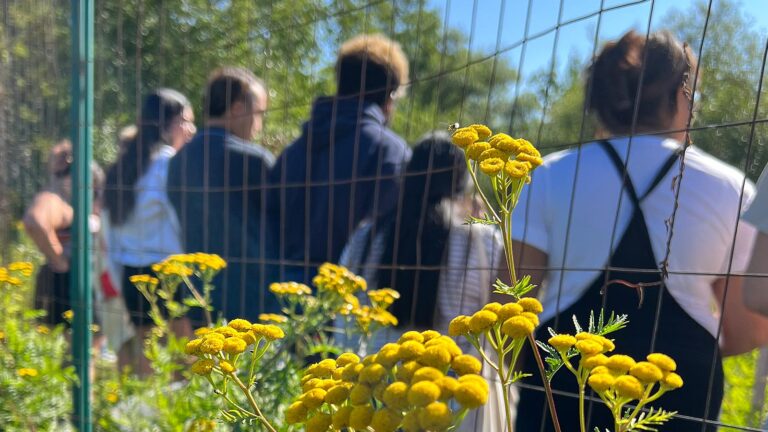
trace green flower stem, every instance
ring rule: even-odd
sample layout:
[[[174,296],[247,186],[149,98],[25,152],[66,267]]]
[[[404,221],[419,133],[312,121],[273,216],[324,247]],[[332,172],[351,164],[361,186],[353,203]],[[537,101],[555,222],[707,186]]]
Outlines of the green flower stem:
[[[476,190],[479,194],[484,203],[492,218],[498,222],[498,221],[502,220],[495,211],[493,207],[490,203],[487,198],[482,191],[478,182],[475,171],[473,167],[469,158],[465,157],[467,167],[473,181]]]
[[[205,315],[206,320],[208,327],[211,327],[213,322],[210,312],[208,309],[208,303],[198,291],[194,286],[191,281],[187,276],[182,276],[183,280],[193,296],[201,305]]]
[[[256,417],[262,424],[266,428],[271,432],[277,432],[276,430],[269,422],[264,416],[258,406],[253,396],[249,390],[234,372],[231,376],[232,380],[238,385],[248,399],[249,403],[256,413],[257,415]]]
[[[630,415],[628,419],[628,424],[638,414],[642,407],[646,405],[650,402],[649,398],[651,390],[652,390],[653,384],[647,386],[642,399],[638,401],[638,403],[635,408]]]
[[[502,387],[506,421],[507,425],[507,430],[509,431],[513,430],[511,419],[511,410],[509,398],[509,383],[504,371],[505,358],[503,346],[499,345],[496,350],[499,361],[497,371]],[[512,369],[514,365],[510,365],[510,370]],[[496,332],[498,336],[498,328],[496,328]]]

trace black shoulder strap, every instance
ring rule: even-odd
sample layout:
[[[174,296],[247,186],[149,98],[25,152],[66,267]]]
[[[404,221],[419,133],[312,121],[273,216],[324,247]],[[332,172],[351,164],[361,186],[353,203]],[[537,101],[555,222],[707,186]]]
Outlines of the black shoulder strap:
[[[611,144],[607,140],[599,141],[600,146],[604,149],[613,163],[619,174],[624,180],[624,187],[628,192],[633,203],[637,206],[641,200],[648,196],[658,185],[664,178],[678,159],[682,149],[678,149],[671,155],[667,159],[657,172],[647,191],[640,197],[639,197],[629,176],[624,162]]]
[[[640,199],[641,200],[645,199],[659,184],[666,176],[678,160],[680,155],[682,151],[682,148],[675,150],[668,158],[658,171],[654,179],[651,184],[647,190]]]
[[[614,165],[619,175],[623,178],[624,188],[627,190],[634,205],[639,208],[639,199],[633,184],[626,169],[624,162],[614,148],[607,140],[599,141],[599,145],[604,149]]]

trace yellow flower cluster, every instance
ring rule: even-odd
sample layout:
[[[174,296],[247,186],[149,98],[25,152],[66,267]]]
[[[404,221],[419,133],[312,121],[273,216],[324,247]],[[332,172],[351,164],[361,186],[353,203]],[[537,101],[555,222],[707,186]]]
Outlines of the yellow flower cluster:
[[[602,359],[591,368],[588,384],[605,399],[612,401],[621,401],[625,403],[629,400],[655,399],[665,392],[682,387],[684,381],[676,372],[676,363],[669,356],[659,353],[648,354],[646,361],[637,362],[627,355],[615,355]],[[651,396],[651,391],[657,383],[658,387],[656,395]]]
[[[515,302],[507,303],[503,305],[496,302],[489,303],[471,316],[461,315],[453,319],[449,325],[449,336],[465,336],[469,335],[478,336],[494,329],[499,329],[503,335],[516,339],[522,339],[532,334],[534,330],[539,324],[539,315],[543,310],[541,303],[534,298],[527,297]]]
[[[21,368],[17,370],[17,372],[18,376],[23,378],[26,377],[34,377],[38,376],[38,370],[33,368]]]
[[[246,351],[250,345],[255,350],[261,342],[270,343],[275,340],[284,338],[285,334],[281,328],[275,325],[253,324],[243,319],[234,319],[225,326],[214,328],[201,328],[195,331],[197,337],[186,344],[185,349],[186,354],[200,357],[192,366],[191,371],[199,375],[208,375],[214,371],[224,374],[230,374],[234,372],[240,355]]]
[[[281,282],[279,283],[272,283],[269,288],[271,292],[280,297],[283,296],[295,296],[312,295],[312,289],[306,285],[300,283],[294,282]]]
[[[475,161],[479,166],[480,171],[490,176],[500,175],[507,178],[528,180],[530,172],[542,164],[542,159],[538,150],[529,142],[523,138],[516,139],[504,133],[498,133],[491,136],[491,131],[486,125],[472,125],[455,130],[452,137],[453,143],[465,150],[465,154],[468,160]]]
[[[32,274],[34,268],[32,262],[12,262],[7,266],[8,271],[12,273],[16,272],[20,274],[25,277],[30,277]]]
[[[288,321],[287,317],[283,315],[270,313],[263,313],[259,315],[259,321],[266,322],[284,323]]]
[[[452,339],[435,331],[429,330],[424,332],[407,331],[397,342],[384,345],[378,352],[361,359],[353,353],[342,354],[335,360],[327,359],[310,366],[301,380],[303,393],[285,412],[286,423],[303,424],[308,432],[335,431],[351,429],[390,432],[401,430],[408,432],[427,431],[445,431],[457,424],[470,409],[478,408],[488,402],[489,384],[479,375],[482,365],[478,359],[463,353]],[[448,375],[452,371],[458,378]]]
[[[32,263],[26,262],[12,262],[6,267],[0,267],[0,284],[6,284],[17,287],[22,285],[24,281],[31,276],[34,268]]]
[[[218,255],[198,252],[199,253],[181,254],[170,255],[164,262],[174,262],[191,266],[195,265],[200,272],[205,272],[210,271],[217,272],[225,268],[226,268],[226,261]]]
[[[353,294],[359,291],[365,291],[367,288],[367,282],[361,277],[356,275],[343,266],[329,263],[324,263],[318,268],[318,273],[313,279],[313,284],[317,287],[319,291],[329,291],[337,294],[343,297],[349,294]]]
[[[153,287],[158,285],[159,281],[158,279],[149,275],[145,274],[138,275],[134,275],[129,277],[129,281],[135,285],[141,285]]]

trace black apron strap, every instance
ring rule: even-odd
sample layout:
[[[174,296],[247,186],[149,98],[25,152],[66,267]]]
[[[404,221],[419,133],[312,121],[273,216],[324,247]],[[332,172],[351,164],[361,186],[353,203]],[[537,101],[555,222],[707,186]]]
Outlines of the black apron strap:
[[[643,195],[639,197],[629,175],[623,160],[613,146],[607,140],[599,141],[599,145],[605,150],[620,176],[624,178],[624,187],[628,192],[633,203],[639,208],[639,202],[649,195],[667,175],[678,159],[682,150],[680,149],[673,152],[657,172],[649,187]]]

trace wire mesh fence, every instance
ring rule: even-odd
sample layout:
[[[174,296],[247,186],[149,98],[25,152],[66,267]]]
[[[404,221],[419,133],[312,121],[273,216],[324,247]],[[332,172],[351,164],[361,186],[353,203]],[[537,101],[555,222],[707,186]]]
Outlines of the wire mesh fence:
[[[229,319],[280,311],[268,284],[287,280],[310,284],[320,264],[341,261],[368,278],[372,287],[419,287],[394,310],[409,322],[421,322],[425,303],[428,322],[447,324],[448,314],[469,314],[490,300],[491,285],[504,267],[499,232],[464,224],[467,214],[478,213],[478,200],[460,180],[466,173],[454,166],[442,167],[434,143],[419,166],[419,144],[429,132],[446,132],[450,125],[480,123],[532,142],[552,161],[573,158],[566,174],[536,174],[516,216],[515,239],[549,255],[542,264],[522,249],[517,273],[543,275],[542,291],[551,299],[553,326],[568,330],[573,295],[602,274],[606,286],[617,275],[665,275],[661,284],[642,286],[657,317],[646,333],[655,341],[669,331],[660,317],[664,302],[682,303],[684,310],[710,311],[696,321],[717,341],[734,328],[718,311],[741,297],[741,282],[733,275],[762,280],[764,272],[746,266],[757,231],[738,217],[754,198],[754,183],[767,163],[764,91],[768,14],[759,2],[636,0],[327,0],[95,1],[93,124],[94,232],[92,258],[97,323],[112,340],[95,339],[105,356],[141,369],[141,335],[148,329],[150,307],[130,285],[129,276],[151,272],[151,265],[169,253],[206,252],[219,254],[228,264],[212,294],[216,312]],[[72,151],[62,141],[75,126],[70,118],[71,4],[61,0],[4,0],[0,49],[0,239],[3,264],[28,256],[40,264],[34,305],[47,310],[49,324],[63,323],[70,305],[67,283]],[[624,185],[634,181],[641,197],[667,153],[647,154],[647,132],[637,126],[647,62],[642,59],[637,94],[632,97],[632,127],[615,138],[625,170],[618,176],[596,174],[616,170],[607,162],[595,165],[596,140],[607,133],[583,100],[592,87],[587,67],[607,41],[616,41],[632,28],[642,40],[668,29],[696,55],[688,90],[694,114],[654,132],[690,141],[654,193],[634,204]],[[730,430],[763,430],[767,355],[764,350],[724,358],[725,388],[721,412],[686,419],[702,431],[710,424]],[[356,80],[340,80],[339,47],[357,35],[379,33],[399,43],[407,61],[407,86],[392,47],[384,49],[384,78],[359,66]],[[609,259],[619,247],[635,206],[641,207],[658,267],[641,269]],[[110,420],[94,418],[94,430],[141,430],[114,410],[137,408],[98,400],[94,412],[112,409]],[[707,405],[717,394],[718,348],[705,360]],[[95,373],[95,394],[117,394],[116,364],[111,371]],[[696,187],[708,170],[734,193],[726,197]],[[582,213],[592,206],[611,213],[591,224]],[[224,65],[251,70],[259,79],[231,71],[210,75]],[[558,219],[542,237],[536,217]],[[690,202],[700,203],[701,226],[692,222]],[[443,183],[440,207],[429,201],[439,182]],[[699,262],[681,260],[681,254],[703,251]],[[147,119],[150,95],[156,96],[154,120]],[[709,293],[686,288],[698,284],[716,287]],[[400,328],[383,332],[383,339],[396,338]],[[205,316],[191,314],[194,325],[204,324]],[[536,201],[560,204],[541,211]],[[35,226],[36,214],[52,226]],[[547,198],[536,186],[547,182]],[[358,87],[344,95],[343,85]],[[598,184],[615,180],[615,188]]]

